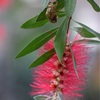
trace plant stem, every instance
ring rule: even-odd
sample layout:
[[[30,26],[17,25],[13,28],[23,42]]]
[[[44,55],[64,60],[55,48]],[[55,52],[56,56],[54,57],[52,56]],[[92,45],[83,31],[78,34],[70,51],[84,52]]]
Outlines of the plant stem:
[[[56,91],[52,100],[57,100],[58,95],[58,91]]]
[[[68,24],[67,33],[68,34],[70,26],[70,24],[72,17],[70,17],[69,20]]]

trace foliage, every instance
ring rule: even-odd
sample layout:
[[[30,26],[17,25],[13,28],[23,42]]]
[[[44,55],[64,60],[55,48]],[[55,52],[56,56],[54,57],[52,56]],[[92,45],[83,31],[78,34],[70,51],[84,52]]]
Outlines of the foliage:
[[[57,55],[60,62],[62,61],[62,56],[63,56],[66,44],[67,35],[70,27],[70,22],[76,6],[76,1],[78,0],[57,0],[58,4],[57,9],[57,17],[58,15],[57,21],[60,18],[64,17],[64,20],[60,26],[53,29],[41,34],[41,35],[36,38],[23,49],[16,57],[17,58],[19,58],[28,54],[38,49],[42,46],[52,38],[54,37],[55,38],[54,43],[54,49],[48,51],[38,58],[37,60],[33,61],[29,68],[32,68],[37,66],[45,62],[51,58],[54,54],[55,51]],[[47,5],[49,1],[47,0],[43,0],[43,8],[44,8],[42,12],[34,17],[30,19],[21,26],[21,28],[29,29],[30,28],[38,28],[46,25],[46,23],[50,22],[47,17],[46,14],[47,9],[48,9]],[[100,39],[100,34],[89,27],[85,25],[80,22],[73,21],[76,23],[80,25],[82,27],[75,27],[70,29],[72,29],[79,33],[82,37],[87,38],[94,38],[96,37]],[[96,12],[100,12],[100,8],[96,3],[94,0],[87,0],[91,5]],[[99,44],[100,42],[99,40],[93,40],[83,39],[83,40],[79,40],[75,42],[81,42],[81,41],[93,44]],[[77,66],[73,51],[70,45],[70,49],[71,51],[74,64],[74,68],[77,76],[78,78]],[[87,41],[83,41],[85,40],[89,40]],[[71,45],[71,43],[68,44]]]

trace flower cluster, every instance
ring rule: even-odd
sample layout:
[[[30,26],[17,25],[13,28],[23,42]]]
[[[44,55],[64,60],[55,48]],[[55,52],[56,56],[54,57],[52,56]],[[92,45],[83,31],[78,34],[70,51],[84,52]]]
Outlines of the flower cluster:
[[[82,89],[83,89],[86,82],[85,77],[86,79],[86,65],[88,65],[88,62],[87,62],[90,56],[88,53],[88,51],[90,47],[87,46],[83,43],[75,43],[71,45],[71,47],[74,53],[76,60],[77,64],[77,68],[79,79],[77,77],[74,69],[74,65],[71,53],[69,46],[70,45],[66,45],[66,48],[63,57],[62,62],[59,62],[59,61],[56,54],[46,62],[40,66],[35,69],[33,73],[33,83],[31,85],[32,89],[33,89],[31,93],[32,96],[41,95],[51,95],[52,99],[53,100],[58,100],[57,97],[60,92],[63,96],[66,96],[70,98],[79,97],[83,96],[79,93]],[[46,43],[44,47],[44,51],[46,51],[54,47],[53,45],[53,41],[52,40],[47,43]],[[75,41],[81,36],[79,36],[75,38],[74,41]]]

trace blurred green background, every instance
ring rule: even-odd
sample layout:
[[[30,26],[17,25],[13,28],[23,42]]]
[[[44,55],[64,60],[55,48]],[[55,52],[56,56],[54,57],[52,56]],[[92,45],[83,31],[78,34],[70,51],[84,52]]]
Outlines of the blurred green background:
[[[39,35],[45,31],[48,30],[56,25],[57,24],[52,25],[51,26],[49,22],[44,28],[44,26],[38,29],[21,29],[20,27],[24,22],[41,12],[43,7],[42,6],[42,0],[0,0],[0,100],[33,100],[33,99],[29,94],[30,90],[31,92],[31,88],[29,85],[32,81],[32,70],[28,69],[28,65],[37,57],[37,52],[35,52],[24,57],[19,59],[15,60],[15,57],[18,53],[21,50],[32,40]],[[85,95],[83,99],[84,100],[99,100],[99,89],[100,91],[99,84],[99,77],[100,65],[100,61],[99,56],[100,58],[100,48],[99,46],[95,46],[96,50],[93,54],[93,58],[94,58],[91,62],[91,68],[88,74],[89,74],[89,78],[88,85],[84,91],[83,92]],[[72,18],[87,25],[96,31],[100,33],[99,23],[100,19],[100,13],[96,13],[92,8],[90,4],[88,4],[88,2],[84,0],[77,0],[77,4],[75,12]],[[100,1],[98,0],[94,0],[99,4],[100,4]],[[72,37],[73,37],[75,32],[72,31]],[[76,26],[76,24],[72,23],[72,26]],[[60,23],[62,19],[57,23],[58,24]]]

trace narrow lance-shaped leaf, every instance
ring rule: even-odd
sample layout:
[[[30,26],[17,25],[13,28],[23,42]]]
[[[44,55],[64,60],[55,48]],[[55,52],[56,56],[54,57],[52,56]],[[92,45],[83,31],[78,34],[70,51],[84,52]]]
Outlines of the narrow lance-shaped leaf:
[[[59,11],[58,13],[57,11],[58,18],[64,17],[65,16],[65,12],[63,11]]]
[[[79,33],[82,37],[91,38],[93,38],[97,36],[95,35],[84,28],[80,27],[76,27],[72,28],[72,29]]]
[[[48,60],[55,54],[55,50],[53,49],[52,49],[48,51],[41,56],[32,63],[29,67],[30,68],[32,68],[38,66],[42,64]]]
[[[81,39],[76,41],[75,40],[72,44],[76,43],[80,43],[80,42],[88,44],[91,44],[94,45],[92,44],[96,45],[100,45],[100,41],[99,40],[87,39]]]
[[[48,21],[47,17],[46,17],[46,10],[47,10],[47,7],[38,15],[30,19],[27,21],[21,26],[21,28],[25,28],[25,29],[38,28],[38,27],[41,27],[44,26]],[[57,8],[58,9],[58,12],[57,12],[59,18],[64,17],[65,15],[64,13],[61,13],[59,12],[59,9],[62,9],[63,6],[62,4],[63,4],[64,1],[63,2],[59,2],[59,4]],[[61,5],[62,5],[62,6]]]
[[[25,47],[16,57],[17,58],[19,58],[28,54],[36,50],[42,46],[54,36],[55,36],[56,33],[58,28],[54,28],[56,29],[53,29],[43,34],[36,38]]]
[[[64,8],[64,0],[57,0],[58,2],[57,10],[59,10],[63,8]]]
[[[62,59],[63,54],[65,49],[66,43],[66,32],[68,25],[68,20],[70,19],[66,18],[63,22],[59,29],[55,38],[54,44],[56,52],[58,56],[59,61],[63,60]]]
[[[60,27],[55,39],[54,44],[56,52],[58,56],[59,61],[63,60],[62,59],[63,54],[65,49],[66,43],[66,32],[67,34],[66,30],[68,30],[68,28],[69,20],[73,13],[75,9],[76,4],[76,0],[64,0],[65,8],[65,10],[66,18]]]
[[[85,25],[79,22],[74,21],[80,25],[91,34],[92,34],[99,38],[100,40],[100,33],[97,32]]]
[[[77,63],[75,58],[74,53],[71,47],[71,44],[69,44],[69,46],[72,57],[74,68],[77,78],[79,79],[77,68]]]
[[[41,27],[45,25],[48,21],[47,17],[45,15],[44,12],[40,13],[41,15],[42,13],[42,17],[39,15],[38,15],[30,19],[24,23],[21,27],[22,28],[28,29]],[[64,12],[60,13],[62,12],[57,12],[59,18],[64,17],[65,16]]]
[[[43,20],[37,22],[36,19],[37,21],[38,16],[36,16],[32,18],[25,22],[21,27],[22,28],[28,29],[41,27],[41,26],[45,25],[48,21],[47,19]]]
[[[93,0],[87,0],[91,5],[95,11],[100,12],[100,8],[98,4],[97,6],[97,3]]]
[[[46,12],[47,8],[45,8],[39,15],[36,21],[39,21],[47,19],[46,14]]]
[[[76,0],[64,0],[65,7],[65,11],[66,17],[71,17],[74,12],[76,5]]]

